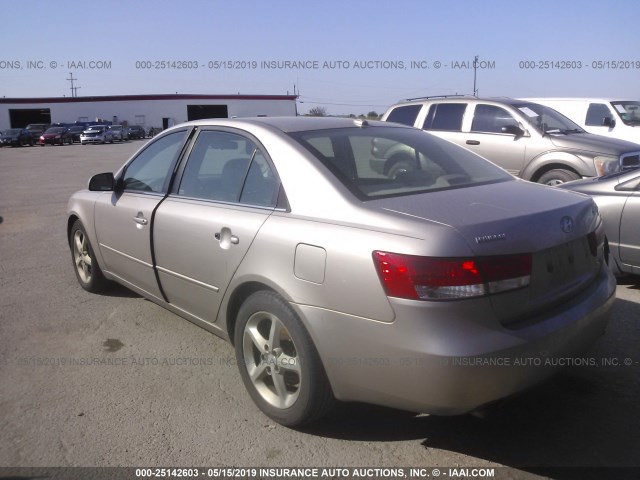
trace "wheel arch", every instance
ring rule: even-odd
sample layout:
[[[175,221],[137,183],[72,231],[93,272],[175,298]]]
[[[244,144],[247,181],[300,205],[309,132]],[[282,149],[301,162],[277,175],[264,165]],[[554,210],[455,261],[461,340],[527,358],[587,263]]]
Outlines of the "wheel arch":
[[[539,155],[528,163],[520,175],[523,179],[537,182],[540,177],[550,170],[558,169],[571,171],[583,177],[590,177],[596,174],[593,162],[579,156],[573,153],[557,151],[552,151]]]
[[[227,336],[229,339],[231,344],[234,345],[234,332],[239,310],[246,299],[255,292],[263,290],[275,292],[281,295],[278,291],[265,283],[255,280],[249,280],[235,287],[230,295],[225,308],[225,317]]]
[[[537,182],[544,174],[552,170],[566,170],[574,173],[580,176],[582,176],[580,172],[570,164],[562,163],[546,163],[536,170],[529,179],[529,180],[533,182]]]
[[[71,246],[71,231],[74,224],[78,219],[79,221],[79,216],[73,213],[69,215],[67,223],[67,235],[66,235],[69,246],[70,248]]]

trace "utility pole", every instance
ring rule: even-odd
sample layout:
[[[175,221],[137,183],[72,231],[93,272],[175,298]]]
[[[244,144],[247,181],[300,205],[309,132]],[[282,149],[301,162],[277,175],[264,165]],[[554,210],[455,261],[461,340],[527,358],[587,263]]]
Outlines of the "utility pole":
[[[474,66],[474,77],[473,90],[473,94],[476,98],[478,93],[477,84],[477,70],[479,57],[477,54],[474,59],[473,68]]]
[[[75,97],[77,97],[77,89],[82,88],[74,86],[74,81],[75,81],[79,80],[77,78],[73,78],[73,74],[74,73],[70,72],[70,78],[66,79],[66,80],[71,82],[71,87],[70,87],[72,95],[70,96]]]

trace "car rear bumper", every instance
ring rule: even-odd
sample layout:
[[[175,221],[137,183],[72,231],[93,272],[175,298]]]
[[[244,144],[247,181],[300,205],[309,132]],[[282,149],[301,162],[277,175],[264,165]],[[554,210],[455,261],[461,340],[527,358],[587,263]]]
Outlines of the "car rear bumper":
[[[608,321],[608,312],[615,299],[615,280],[607,268],[602,268],[596,281],[587,289],[566,303],[529,321],[521,328],[507,329],[488,319],[489,303],[481,300],[433,303],[390,299],[397,317],[392,323],[383,323],[309,306],[294,305],[304,319],[321,356],[336,398],[346,401],[362,401],[411,411],[443,415],[453,415],[471,412],[493,402],[516,394],[545,380],[565,366],[594,360],[579,356],[603,333]]]

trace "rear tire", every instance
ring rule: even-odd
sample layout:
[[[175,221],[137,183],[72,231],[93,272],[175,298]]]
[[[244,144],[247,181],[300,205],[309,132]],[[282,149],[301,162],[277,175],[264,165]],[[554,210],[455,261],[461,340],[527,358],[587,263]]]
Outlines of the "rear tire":
[[[581,178],[577,173],[570,170],[562,169],[554,169],[545,173],[538,178],[538,183],[539,183],[551,186],[555,186],[572,181],[577,180]]]
[[[309,335],[296,313],[286,301],[277,293],[265,290],[256,292],[248,297],[239,309],[234,335],[234,342],[237,362],[243,382],[254,402],[262,412],[276,422],[289,427],[299,426],[310,423],[326,414],[334,404],[333,394],[318,353]]]

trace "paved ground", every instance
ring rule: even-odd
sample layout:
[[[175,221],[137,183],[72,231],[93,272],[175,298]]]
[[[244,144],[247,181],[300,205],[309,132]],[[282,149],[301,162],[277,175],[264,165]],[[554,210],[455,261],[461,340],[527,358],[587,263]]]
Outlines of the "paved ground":
[[[76,284],[65,236],[65,206],[70,193],[84,186],[91,173],[115,170],[143,141],[111,145],[0,149],[0,331],[0,466],[370,466],[510,466],[516,479],[548,474],[548,466],[640,466],[640,288],[637,277],[619,283],[612,323],[607,333],[588,355],[597,365],[571,368],[543,388],[516,399],[486,419],[471,417],[439,418],[359,405],[343,405],[320,425],[298,432],[272,423],[255,408],[245,391],[233,361],[233,347],[211,334],[118,286],[102,296],[87,293]],[[573,470],[552,473],[556,477],[572,477]]]

